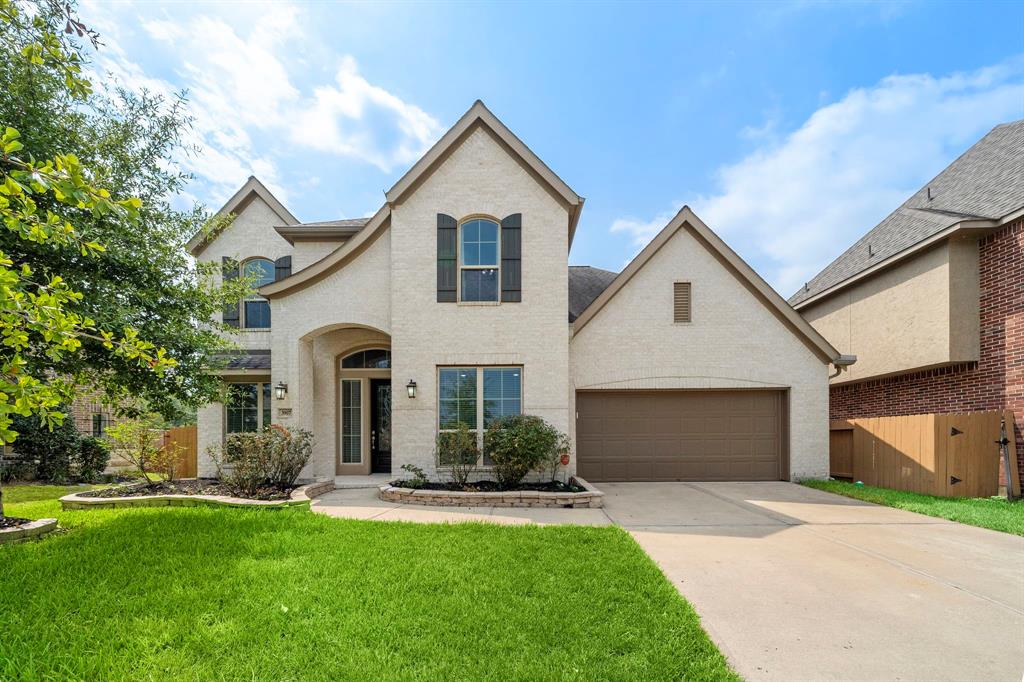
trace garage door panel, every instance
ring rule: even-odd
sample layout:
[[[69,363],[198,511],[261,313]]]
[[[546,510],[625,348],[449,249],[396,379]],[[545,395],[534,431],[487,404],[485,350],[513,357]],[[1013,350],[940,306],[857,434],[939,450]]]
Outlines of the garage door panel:
[[[621,391],[617,392],[582,392],[577,395],[577,457],[580,476],[594,480],[777,480],[781,477],[783,452],[781,411],[783,402],[780,391]]]

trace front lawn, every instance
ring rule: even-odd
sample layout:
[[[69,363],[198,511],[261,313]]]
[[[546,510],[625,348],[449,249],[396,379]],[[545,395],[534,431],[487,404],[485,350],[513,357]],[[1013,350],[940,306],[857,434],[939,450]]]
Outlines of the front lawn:
[[[53,500],[10,503],[7,513],[32,518],[56,515],[71,532],[40,541],[0,548],[0,679],[454,679],[737,679],[699,625],[696,614],[624,530],[613,528],[502,526],[481,524],[423,525],[342,520],[306,512],[193,508],[160,508],[61,512]],[[11,500],[24,499],[24,491],[4,489]]]
[[[949,498],[868,486],[860,486],[844,481],[817,481],[809,480],[802,483],[807,486],[861,500],[980,527],[1024,536],[1024,501],[1009,502],[1004,498]]]

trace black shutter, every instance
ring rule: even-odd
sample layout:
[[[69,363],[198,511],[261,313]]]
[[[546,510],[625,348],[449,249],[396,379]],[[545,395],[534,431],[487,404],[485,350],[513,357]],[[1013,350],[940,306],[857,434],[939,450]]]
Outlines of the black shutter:
[[[501,302],[521,302],[521,232],[522,222],[520,212],[508,216],[501,221]]]
[[[231,326],[236,328],[240,326],[239,317],[239,304],[238,301],[224,304],[222,320],[225,325]],[[239,278],[239,264],[235,259],[228,257],[222,257],[222,275],[224,282]]]
[[[443,214],[437,214],[437,302],[456,302],[457,298],[457,222],[453,217]]]
[[[292,257],[290,256],[284,256],[275,260],[275,282],[286,278],[290,276],[292,271]]]

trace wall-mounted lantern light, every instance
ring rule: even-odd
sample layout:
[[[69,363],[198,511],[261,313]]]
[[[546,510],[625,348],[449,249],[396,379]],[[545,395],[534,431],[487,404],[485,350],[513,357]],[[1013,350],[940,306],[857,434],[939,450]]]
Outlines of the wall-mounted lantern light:
[[[409,399],[413,399],[416,397],[416,393],[417,385],[415,381],[410,379],[406,386]]]
[[[279,382],[275,387],[275,398],[278,400],[283,400],[286,396],[288,392],[288,385],[283,382]]]

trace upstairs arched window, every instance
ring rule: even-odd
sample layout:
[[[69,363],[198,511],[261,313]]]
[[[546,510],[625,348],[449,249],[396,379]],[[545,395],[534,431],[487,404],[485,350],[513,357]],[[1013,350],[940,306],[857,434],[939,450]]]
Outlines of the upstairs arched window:
[[[243,300],[241,327],[249,329],[268,329],[271,325],[270,305],[268,300],[254,292]],[[249,282],[254,290],[275,281],[275,266],[272,260],[261,258],[253,258],[244,262],[242,274]]]
[[[499,301],[499,225],[495,220],[484,218],[474,218],[462,223],[460,230],[460,301]]]

